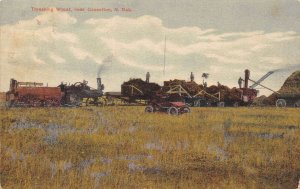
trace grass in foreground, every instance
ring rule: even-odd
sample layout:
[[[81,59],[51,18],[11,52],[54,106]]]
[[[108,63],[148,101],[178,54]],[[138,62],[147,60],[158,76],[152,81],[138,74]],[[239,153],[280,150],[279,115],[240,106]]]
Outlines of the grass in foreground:
[[[82,108],[53,108],[0,110],[1,132],[1,184],[3,188],[173,188],[296,188],[300,174],[300,109],[255,108],[193,108],[191,114],[174,117],[163,114],[147,114],[143,112],[143,107],[84,107]]]

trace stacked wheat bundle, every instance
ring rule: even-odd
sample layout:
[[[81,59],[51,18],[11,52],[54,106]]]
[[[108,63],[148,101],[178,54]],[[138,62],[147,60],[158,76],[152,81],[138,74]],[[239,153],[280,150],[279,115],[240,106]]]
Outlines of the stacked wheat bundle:
[[[124,82],[121,86],[121,94],[124,96],[150,96],[154,94],[155,94],[155,92],[160,90],[161,88],[161,86],[156,83],[148,83],[139,78],[137,79],[131,79],[128,81]]]

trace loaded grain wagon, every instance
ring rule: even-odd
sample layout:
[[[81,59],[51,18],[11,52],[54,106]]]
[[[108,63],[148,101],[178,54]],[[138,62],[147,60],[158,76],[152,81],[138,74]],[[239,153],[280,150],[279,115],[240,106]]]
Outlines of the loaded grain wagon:
[[[179,100],[180,98],[190,106],[194,106],[198,107],[205,106],[221,106],[219,107],[228,106],[246,106],[252,104],[252,103],[258,92],[256,89],[249,88],[248,85],[250,74],[250,70],[245,70],[245,79],[240,80],[244,81],[244,86],[240,85],[239,88],[233,87],[235,88],[230,88],[221,84],[208,86],[204,83],[199,85],[191,79],[191,81],[180,80],[174,79],[176,80],[164,81],[163,91],[166,93],[175,96],[176,94]]]
[[[292,107],[300,107],[300,71],[297,71],[291,74],[286,80],[281,88],[275,96],[276,96],[276,106],[279,107],[283,107],[287,106]]]
[[[274,105],[274,104],[278,107],[300,107],[300,71],[295,71],[287,78],[280,89],[281,90],[276,91],[272,91],[275,92],[265,99],[265,103],[268,105]]]
[[[135,103],[139,101],[140,100],[149,100],[155,96],[156,92],[160,90],[161,88],[161,86],[156,83],[152,83],[150,82],[144,81],[141,79],[130,79],[129,81],[125,82],[121,85],[121,94],[124,101],[125,99],[130,103]]]
[[[279,94],[277,95],[276,106],[279,107],[287,107],[285,106],[294,107],[300,107],[300,93],[296,94],[292,94],[286,93],[288,94]]]

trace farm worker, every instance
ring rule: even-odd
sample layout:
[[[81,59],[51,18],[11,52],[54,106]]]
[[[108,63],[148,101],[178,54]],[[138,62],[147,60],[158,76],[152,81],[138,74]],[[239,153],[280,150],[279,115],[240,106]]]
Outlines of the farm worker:
[[[149,83],[150,77],[150,73],[148,71],[146,74],[146,83]]]
[[[194,81],[194,75],[192,71],[190,76],[191,82]]]
[[[240,89],[241,88],[243,80],[241,77],[238,79],[238,83]]]

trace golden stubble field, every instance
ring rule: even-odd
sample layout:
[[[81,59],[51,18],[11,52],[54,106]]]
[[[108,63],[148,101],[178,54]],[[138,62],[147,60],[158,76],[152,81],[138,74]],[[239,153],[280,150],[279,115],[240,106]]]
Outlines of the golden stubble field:
[[[143,113],[144,107],[125,107],[117,106],[111,107],[53,108],[24,108],[4,109],[0,110],[1,132],[1,187],[6,188],[125,188],[292,188],[296,188],[300,177],[300,109],[288,108],[281,109],[273,108],[193,108],[191,114],[176,117],[158,113],[152,114]]]

